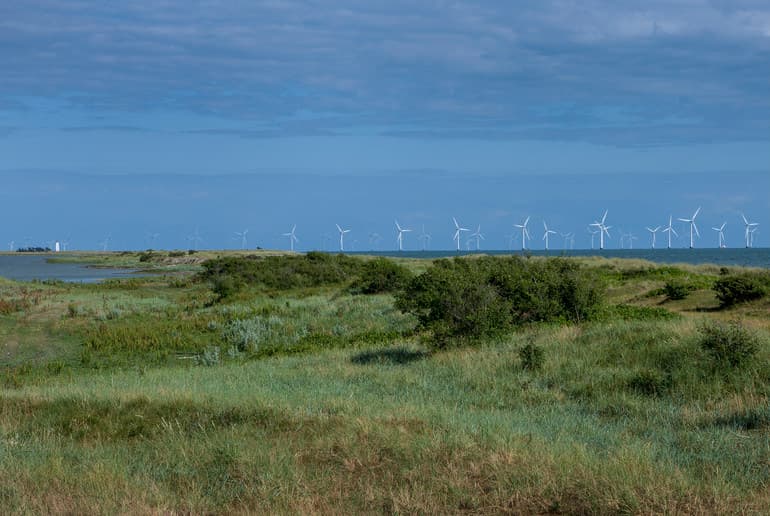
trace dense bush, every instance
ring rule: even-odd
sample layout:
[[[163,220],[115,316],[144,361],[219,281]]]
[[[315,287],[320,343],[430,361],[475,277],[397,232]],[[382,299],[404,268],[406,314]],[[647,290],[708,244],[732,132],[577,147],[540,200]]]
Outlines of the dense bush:
[[[668,300],[682,300],[687,298],[694,288],[688,284],[678,279],[673,279],[666,282],[664,286],[664,291]]]
[[[394,292],[403,289],[412,277],[412,275],[409,269],[387,258],[380,257],[364,263],[361,269],[359,277],[352,284],[351,289],[354,293],[369,294],[373,294],[389,292]]]
[[[199,277],[216,285],[216,281],[226,277],[231,279],[236,285],[257,285],[272,289],[285,290],[295,288],[340,284],[351,280],[358,274],[364,264],[362,260],[340,254],[334,255],[317,252],[310,252],[305,255],[279,256],[234,256],[217,258],[205,261]]]
[[[486,257],[475,259],[438,260],[424,273],[412,279],[403,292],[397,293],[396,304],[398,308],[417,317],[421,327],[432,331],[437,345],[441,348],[454,338],[473,338],[491,335],[508,330],[514,326],[530,322],[563,320],[568,321],[580,321],[594,317],[601,303],[602,290],[592,273],[565,259],[532,260],[519,257],[494,258]]]
[[[744,273],[735,275],[725,275],[716,280],[713,287],[720,302],[723,307],[727,307],[739,303],[758,299],[766,295],[770,281],[767,274],[757,273]]]
[[[748,363],[758,351],[759,345],[758,337],[752,332],[744,327],[737,320],[728,323],[716,322],[704,324],[700,329],[700,347],[710,355],[720,366],[739,367]]]

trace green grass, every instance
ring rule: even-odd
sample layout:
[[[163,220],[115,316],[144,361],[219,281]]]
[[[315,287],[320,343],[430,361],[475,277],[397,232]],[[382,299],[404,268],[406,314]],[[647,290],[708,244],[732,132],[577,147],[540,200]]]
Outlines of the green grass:
[[[472,347],[433,352],[413,330],[415,321],[394,309],[390,295],[352,296],[344,285],[279,292],[247,288],[230,300],[217,304],[206,285],[164,276],[96,285],[0,283],[0,299],[26,299],[23,309],[0,315],[2,342],[0,416],[0,507],[6,513],[361,513],[384,512],[415,513],[767,513],[770,507],[770,332],[767,299],[715,312],[707,286],[714,270],[682,269],[698,288],[685,301],[665,302],[653,293],[665,276],[679,276],[678,268],[621,274],[623,262],[612,262],[610,303],[595,321],[582,324],[532,324]],[[737,319],[757,333],[759,348],[755,358],[736,369],[721,369],[699,345],[699,328],[704,321]],[[252,331],[254,340],[230,355],[227,329],[240,325]],[[529,345],[543,351],[540,368],[526,368],[519,350]],[[221,350],[218,361],[193,360],[213,345]]]

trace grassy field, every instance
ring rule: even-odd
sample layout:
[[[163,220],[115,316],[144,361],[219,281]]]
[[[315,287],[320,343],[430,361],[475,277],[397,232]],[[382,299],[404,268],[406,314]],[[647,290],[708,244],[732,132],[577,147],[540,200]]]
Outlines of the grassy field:
[[[770,297],[724,308],[712,288],[724,272],[714,266],[660,266],[638,261],[582,259],[579,266],[594,273],[607,292],[600,313],[586,322],[534,322],[466,345],[437,350],[413,314],[396,310],[392,293],[356,294],[349,282],[281,288],[252,282],[227,293],[196,277],[201,261],[227,253],[174,257],[133,253],[70,258],[131,267],[153,267],[157,275],[92,285],[0,282],[0,506],[4,513],[612,513],[770,513]],[[755,353],[738,365],[719,364],[703,345],[704,324],[731,321],[756,339]],[[666,284],[685,285],[684,299],[668,299]],[[432,263],[415,260],[402,262],[415,273],[425,272]]]

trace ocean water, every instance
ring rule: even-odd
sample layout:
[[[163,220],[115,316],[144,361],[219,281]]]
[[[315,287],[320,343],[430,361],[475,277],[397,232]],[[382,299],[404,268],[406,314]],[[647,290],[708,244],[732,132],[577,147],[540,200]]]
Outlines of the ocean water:
[[[69,282],[76,282],[91,283],[101,281],[109,278],[124,277],[130,275],[134,271],[123,269],[97,268],[90,268],[82,264],[60,263],[50,263],[46,260],[51,256],[39,255],[0,255],[0,277],[21,281],[42,280],[59,280]]]
[[[512,251],[506,250],[456,251],[441,250],[437,251],[367,251],[348,253],[353,254],[371,255],[392,257],[421,258],[429,259],[478,254],[497,255],[519,255],[528,254],[534,256],[573,256],[584,257],[599,256],[609,258],[619,258],[642,259],[657,263],[712,264],[723,266],[738,266],[770,268],[770,248],[721,248],[707,249],[636,249],[586,250],[530,250],[526,251],[516,250]]]

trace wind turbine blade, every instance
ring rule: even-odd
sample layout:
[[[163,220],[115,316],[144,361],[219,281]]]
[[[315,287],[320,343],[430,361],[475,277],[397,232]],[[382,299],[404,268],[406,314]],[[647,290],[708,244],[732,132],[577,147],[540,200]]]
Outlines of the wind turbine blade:
[[[699,232],[697,226],[693,220],[692,224],[694,229],[697,236],[700,237]]]
[[[530,216],[527,216],[523,225],[526,226],[527,226],[528,223],[530,219]]]
[[[695,219],[699,213],[701,209],[701,207],[698,207],[692,218],[694,221]]]
[[[605,224],[604,223],[608,214],[608,210],[605,210],[605,211],[601,220],[601,224]]]
[[[459,225],[455,217],[452,217],[452,221],[453,220],[455,226],[459,229],[460,226]]]
[[[669,227],[669,229],[674,235],[678,237],[678,234],[673,227]]]
[[[337,224],[335,224],[339,232],[343,232],[342,228]]]

